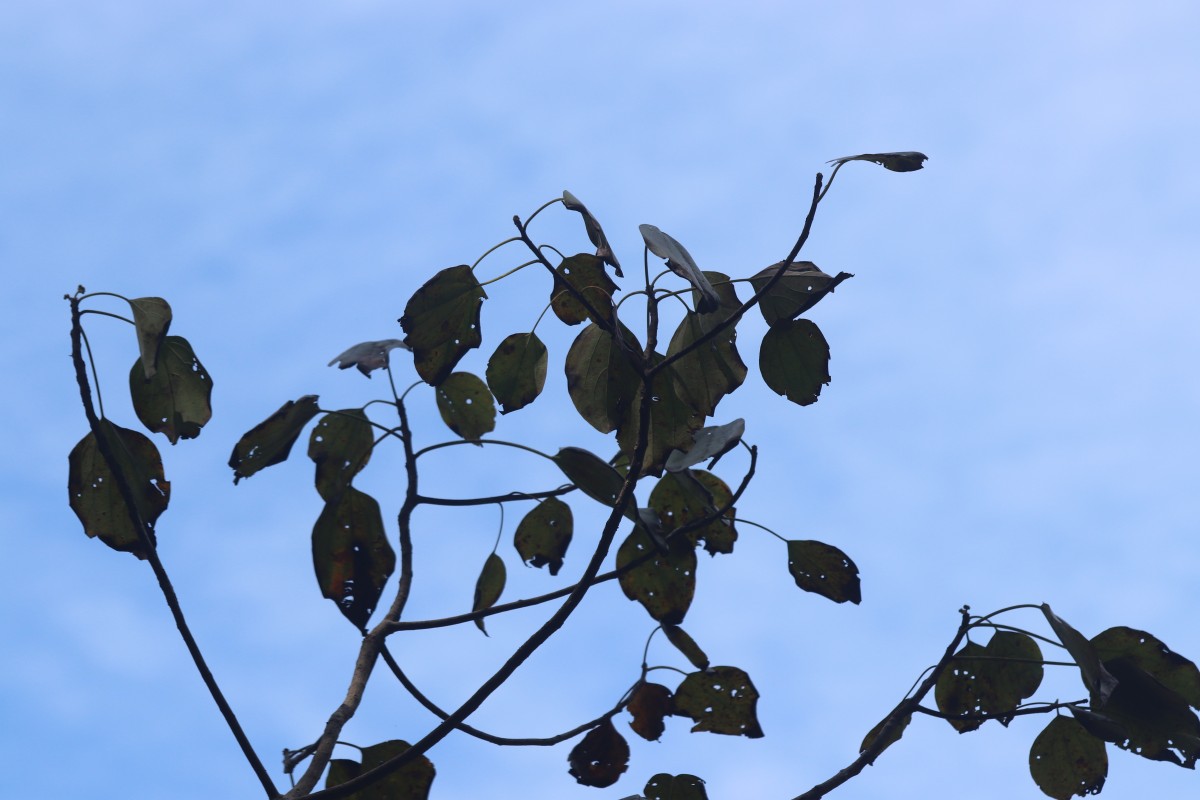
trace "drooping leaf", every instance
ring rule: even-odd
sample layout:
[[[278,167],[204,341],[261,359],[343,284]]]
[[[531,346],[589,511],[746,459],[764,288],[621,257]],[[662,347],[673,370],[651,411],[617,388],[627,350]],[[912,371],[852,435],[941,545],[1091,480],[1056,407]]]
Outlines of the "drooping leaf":
[[[591,318],[594,323],[607,323],[613,320],[613,295],[618,288],[606,272],[601,258],[584,253],[565,258],[556,269],[551,296],[551,307],[557,317],[567,325],[574,325]],[[577,295],[581,295],[596,313],[594,318]]]
[[[547,350],[541,340],[533,332],[512,334],[503,340],[489,359],[485,373],[488,386],[501,405],[501,413],[506,414],[526,406],[539,396],[544,387],[547,371]]]
[[[828,369],[830,354],[829,346],[819,328],[809,320],[799,319],[788,322],[782,322],[770,328],[763,340],[760,350],[760,370],[764,380],[773,391],[802,406],[816,402],[824,385],[828,385],[831,380]]]
[[[1165,687],[1177,693],[1195,708],[1200,708],[1200,672],[1195,663],[1173,651],[1153,635],[1147,632],[1122,626],[1118,626],[1106,630],[1092,639],[1091,643],[1102,663],[1121,658],[1128,658]]]
[[[397,339],[380,340],[364,342],[354,345],[330,361],[327,366],[337,365],[342,370],[355,367],[364,375],[370,379],[372,370],[388,367],[390,350],[397,348],[410,349],[404,341]]]
[[[695,400],[699,411],[706,416],[712,416],[722,398],[736,390],[745,380],[747,369],[736,348],[736,323],[673,363],[674,377],[682,385],[681,392]],[[711,281],[719,299],[719,307],[711,313],[687,312],[669,342],[666,355],[670,357],[685,350],[726,320],[741,304],[727,275],[715,272],[704,272],[705,277]],[[694,291],[696,304],[700,304],[700,294]]]
[[[606,719],[585,735],[583,739],[571,750],[569,757],[569,773],[582,785],[601,788],[614,784],[627,769],[630,752],[627,741],[617,732],[610,719]]]
[[[680,624],[692,602],[695,590],[697,561],[693,544],[682,537],[675,537],[669,540],[667,553],[662,553],[641,526],[636,526],[618,549],[616,564],[619,570],[648,554],[653,554],[648,560],[620,574],[618,580],[626,597],[639,602],[656,621],[671,624]]]
[[[687,470],[663,475],[650,495],[649,504],[659,515],[664,529],[669,532],[711,515],[732,501],[732,493],[727,485],[717,476],[703,470]],[[735,509],[729,508],[722,516],[686,534],[690,542],[704,541],[706,550],[712,555],[731,553],[738,534],[734,526]]]
[[[609,507],[613,507],[624,483],[624,477],[609,464],[590,452],[579,447],[566,447],[560,449],[552,459],[569,481],[588,496]],[[636,499],[631,496],[625,508],[624,517],[636,521]]]
[[[568,504],[552,496],[540,502],[522,518],[514,533],[514,545],[523,561],[537,568],[548,566],[551,575],[556,575],[562,565],[564,556],[573,535],[573,515]]]
[[[705,313],[717,310],[720,304],[720,298],[707,277],[700,269],[682,244],[653,225],[643,224],[638,227],[650,252],[666,261],[668,267],[675,273],[689,282],[700,295],[696,308],[698,312]]]
[[[703,426],[705,416],[698,409],[699,402],[682,393],[685,386],[676,380],[673,366],[669,366],[652,380],[647,441],[642,475],[660,475],[671,451],[688,447],[692,444],[694,432]],[[617,440],[623,452],[633,454],[638,440],[641,422],[643,389],[640,380],[632,399],[618,425]],[[654,352],[651,357],[652,364],[660,361],[664,357]]]
[[[367,464],[372,454],[374,438],[372,427],[363,409],[345,409],[323,415],[311,431],[307,455],[316,463],[315,483],[318,493],[327,502],[333,500],[350,485],[351,481]]]
[[[154,377],[157,366],[158,350],[168,331],[172,318],[171,308],[165,299],[157,297],[143,297],[129,300],[136,331],[141,361],[146,380]]]
[[[629,726],[641,737],[649,741],[656,741],[660,739],[665,729],[664,719],[672,713],[672,694],[668,687],[659,684],[643,681],[638,684],[631,693],[625,709],[633,716]]]
[[[286,460],[303,427],[319,412],[316,395],[305,395],[295,401],[289,401],[269,417],[244,434],[235,446],[228,465],[234,470],[234,484],[262,469]]]
[[[664,624],[662,628],[667,638],[689,661],[693,666],[702,671],[709,668],[709,660],[706,654],[684,630],[676,625]]]
[[[893,744],[901,739],[904,731],[908,727],[913,715],[909,713],[902,716],[893,727],[881,749],[880,754]],[[890,714],[874,726],[863,739],[859,750],[860,754],[874,746],[876,740],[891,718]],[[875,759],[871,759],[868,764],[873,764]]]
[[[326,503],[313,528],[312,539],[313,560],[317,581],[323,596],[335,602],[342,614],[360,629],[364,628],[375,608],[385,584],[395,568],[395,555],[387,539],[378,503],[370,496],[350,486]]]
[[[850,558],[840,549],[818,541],[806,540],[788,540],[787,545],[789,563],[787,568],[801,589],[819,594],[838,603],[849,601],[855,604],[861,603],[861,592],[858,568]]]
[[[584,328],[571,345],[564,363],[568,392],[575,407],[583,419],[602,433],[609,433],[618,427],[634,399],[640,384],[638,373],[614,337],[593,323]],[[631,332],[626,341],[635,341]]]
[[[848,273],[841,273],[835,278],[823,272],[813,262],[801,261],[786,266],[782,275],[759,301],[759,308],[767,324],[772,326],[784,321],[793,320],[814,306],[844,280],[852,276]],[[755,291],[761,291],[785,263],[778,262],[761,271],[751,278]]]
[[[428,383],[435,386],[441,383],[467,351],[480,345],[482,340],[479,322],[481,304],[487,295],[468,265],[461,265],[442,270],[417,290],[407,303],[404,314],[399,321],[406,334],[404,343],[414,351],[415,366],[419,376]]]
[[[1089,733],[1079,722],[1064,716],[1056,716],[1036,738],[1031,747],[1029,759],[1031,776],[1043,793],[1057,800],[1067,800],[1074,795],[1098,794],[1103,786],[1108,773],[1108,761],[1104,743]]]
[[[670,472],[679,472],[710,459],[714,464],[723,455],[736,447],[745,432],[745,419],[739,418],[730,423],[702,428],[694,433],[692,446],[685,451],[674,450],[665,463],[665,468]]]
[[[731,735],[741,735],[751,738],[761,738],[763,734],[756,716],[756,706],[759,694],[746,673],[739,668],[728,666],[717,666],[701,672],[690,673],[677,688],[674,697],[675,715],[690,717],[694,721],[693,732],[703,731]]]
[[[909,172],[922,169],[924,162],[929,158],[922,153],[913,151],[866,154],[838,158],[827,162],[831,164],[838,165],[851,161],[869,161],[880,165],[891,171],[902,172]]]
[[[436,403],[442,419],[452,431],[467,441],[478,442],[481,437],[494,429],[496,412],[491,393],[482,379],[469,372],[454,372],[445,378],[436,388]]]
[[[346,800],[427,800],[436,771],[431,761],[422,755],[379,780],[346,796]],[[331,760],[326,783],[326,789],[343,783],[402,754],[411,747],[406,741],[392,740],[362,749],[362,763],[344,759]]]
[[[704,787],[705,782],[696,776],[688,774],[671,775],[666,773],[659,773],[652,777],[647,783],[644,789],[646,800],[709,800]]]
[[[96,537],[115,550],[131,553],[142,560],[148,553],[137,527],[131,519],[114,474],[103,457],[97,436],[90,432],[72,450],[69,456],[68,492],[70,506],[79,519],[88,537]],[[148,527],[146,532],[152,545],[155,541],[154,523],[168,505],[171,485],[165,479],[161,459],[153,443],[141,433],[118,426],[102,418],[99,422],[100,433],[117,463],[119,470],[131,492],[137,511]]]
[[[506,581],[506,568],[504,562],[494,551],[486,559],[476,583],[472,611],[476,612],[485,610],[492,607],[502,594]],[[484,620],[481,616],[475,620],[476,627],[487,635]]]
[[[1043,604],[1041,608],[1052,629],[1080,668],[1082,679],[1092,698],[1092,705],[1097,708],[1103,708],[1116,686],[1116,680],[1102,664],[1093,645],[1080,633],[1054,613],[1048,604]]]
[[[613,267],[617,277],[624,277],[620,265],[606,237],[600,224],[588,210],[584,204],[568,191],[564,190],[563,195],[563,204],[567,209],[580,213],[583,218],[588,238],[597,249],[595,254]]]
[[[188,341],[182,337],[167,336],[158,349],[157,368],[150,378],[145,377],[144,365],[140,358],[133,363],[129,378],[131,397],[135,413],[149,431],[164,433],[173,445],[180,439],[194,439],[212,416],[211,400],[212,380],[196,357]]]
[[[1125,735],[1114,741],[1119,747],[1151,760],[1169,762],[1193,770],[1200,755],[1200,722],[1184,698],[1144,670],[1133,656],[1122,656],[1105,662],[1104,666],[1118,682],[1108,701],[1100,711],[1104,718],[1116,722],[1123,730]]]

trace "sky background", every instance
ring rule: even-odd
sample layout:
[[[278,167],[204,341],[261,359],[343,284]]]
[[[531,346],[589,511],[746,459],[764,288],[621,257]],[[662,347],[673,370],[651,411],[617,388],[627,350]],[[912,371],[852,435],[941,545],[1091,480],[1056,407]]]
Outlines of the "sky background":
[[[165,297],[214,382],[215,417],[199,439],[171,447],[157,436],[174,495],[158,526],[161,553],[212,668],[279,784],[279,751],[312,742],[344,693],[358,636],[314,585],[308,536],[320,509],[302,439],[291,460],[234,487],[225,461],[236,438],[289,399],[316,392],[326,408],[354,407],[386,394],[386,383],[324,366],[351,343],[400,336],[397,321],[410,294],[438,269],[468,262],[513,232],[511,221],[570,188],[602,222],[636,287],[640,223],[653,223],[683,242],[702,267],[745,277],[784,257],[799,231],[816,171],[839,155],[915,148],[931,156],[924,171],[898,175],[869,164],[848,164],[822,206],[804,258],[856,276],[810,313],[832,345],[832,383],[808,409],[789,404],[753,377],[719,409],[717,423],[747,417],[747,440],[762,446],[758,475],[738,512],[791,538],[819,538],[849,552],[863,574],[863,605],[837,606],[794,586],[781,542],[746,525],[732,557],[700,558],[698,594],[684,625],[716,663],[743,667],[759,688],[760,741],[691,733],[675,718],[657,745],[628,734],[633,753],[627,777],[606,791],[578,787],[567,773],[568,745],[514,751],[454,735],[436,747],[433,798],[625,798],[658,771],[702,775],[713,800],[793,797],[852,761],[861,738],[943,651],[965,602],[978,612],[1044,600],[1087,636],[1121,623],[1151,631],[1183,655],[1200,656],[1195,454],[1200,446],[1197,277],[1199,8],[1194,2],[938,3],[523,3],[8,2],[0,5],[0,356],[3,438],[0,520],[6,558],[0,670],[5,797],[257,798],[262,793],[198,680],[146,565],[85,538],[66,501],[66,455],[87,429],[70,370],[66,294],[76,288]],[[470,720],[502,736],[549,736],[607,710],[635,679],[651,620],[609,583],[589,595],[575,621]],[[1028,748],[1047,717],[961,736],[939,720],[925,719],[835,798],[1040,798],[1026,771]],[[418,515],[412,618],[464,612],[500,521],[493,508]],[[490,639],[470,626],[391,639],[414,680],[452,708],[545,617],[545,606],[489,622]],[[426,491],[456,496],[553,487],[560,479],[542,460],[457,447],[429,460]],[[496,437],[611,452],[612,445],[573,415],[559,366],[574,330],[543,320],[552,365],[545,394],[529,412],[499,419]],[[343,739],[360,744],[421,736],[433,723],[381,669]],[[549,289],[529,269],[487,289],[483,346],[461,365],[478,373],[501,336],[530,329]],[[500,540],[512,599],[544,593],[580,570],[599,506],[574,499],[578,532],[560,577],[521,567],[510,540],[521,511],[511,507]],[[109,417],[135,427],[123,387],[137,348],[127,325],[88,318]],[[1195,774],[1112,750],[1106,799],[1191,796]],[[356,483],[380,499],[392,530],[402,490],[400,461],[381,452]],[[577,215],[552,208],[539,217],[537,235],[568,253],[589,248]],[[410,395],[420,442],[449,439],[427,390]],[[525,260],[511,246],[487,258],[479,274],[491,278]],[[1037,699],[1075,699],[1079,685],[1058,671]],[[738,345],[753,370],[762,321],[747,319]],[[657,636],[651,663],[688,666]],[[729,456],[720,471],[733,484],[745,464]],[[1036,612],[1011,619],[1042,632]],[[402,356],[397,381],[414,379]]]

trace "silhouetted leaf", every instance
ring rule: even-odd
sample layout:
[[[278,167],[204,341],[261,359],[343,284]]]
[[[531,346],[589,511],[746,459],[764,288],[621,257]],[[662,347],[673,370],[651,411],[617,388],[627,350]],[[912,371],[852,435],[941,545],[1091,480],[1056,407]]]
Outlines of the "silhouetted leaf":
[[[584,204],[568,191],[564,190],[563,195],[563,204],[568,209],[580,213],[584,219],[585,227],[589,240],[597,248],[596,255],[612,266],[618,277],[624,277],[620,265],[607,239],[599,222],[593,217]]]
[[[397,348],[410,349],[402,340],[394,339],[363,342],[351,347],[330,361],[327,366],[337,365],[342,370],[355,367],[364,375],[370,379],[372,370],[388,367],[390,350]]]
[[[614,784],[627,769],[630,752],[626,740],[617,732],[610,719],[606,719],[585,735],[583,739],[572,749],[569,756],[570,774],[582,785],[601,788]]]
[[[706,654],[684,630],[676,625],[664,624],[663,631],[668,639],[689,661],[693,666],[702,671],[709,667],[709,660]]]
[[[839,165],[851,161],[869,161],[880,165],[891,171],[906,172],[920,170],[928,157],[920,152],[910,151],[899,152],[864,154],[840,158],[829,161],[830,164]]]
[[[676,380],[673,365],[654,376],[652,383],[647,442],[641,475],[660,475],[669,454],[674,450],[691,447],[694,432],[703,425],[704,415],[697,410],[698,403],[695,399],[682,394],[683,385]],[[618,425],[617,441],[623,452],[633,454],[639,435],[643,389],[639,380],[634,395]],[[651,363],[658,363],[664,357],[654,352],[650,357]]]
[[[1108,772],[1108,761],[1104,743],[1087,732],[1080,723],[1068,717],[1056,716],[1037,737],[1031,747],[1029,759],[1031,776],[1043,793],[1057,800],[1067,800],[1074,795],[1098,794],[1103,786]]]
[[[556,576],[562,565],[564,556],[573,535],[573,516],[570,508],[565,502],[552,497],[540,502],[522,518],[515,531],[514,545],[523,561],[537,568],[548,565],[550,574]]]
[[[526,406],[539,396],[544,387],[547,371],[547,350],[541,340],[533,332],[512,334],[504,339],[489,359],[486,370],[486,377],[489,388],[501,405],[501,413],[506,414]]]
[[[131,553],[142,560],[148,554],[137,527],[131,519],[114,475],[103,458],[96,434],[89,432],[72,450],[69,456],[68,490],[70,506],[79,519],[88,537],[96,537],[115,550]],[[141,433],[114,425],[106,419],[99,419],[99,429],[115,459],[119,470],[130,489],[139,514],[148,527],[147,534],[152,545],[155,541],[153,524],[169,504],[170,484],[165,479],[161,459],[153,443]]]
[[[892,729],[886,741],[880,750],[880,754],[893,744],[901,739],[904,731],[912,720],[912,713],[904,715]],[[860,746],[859,753],[864,753],[874,745],[876,739],[890,719],[890,714],[874,726],[864,738]],[[867,763],[874,764],[874,758]]]
[[[812,404],[818,399],[823,385],[828,385],[831,379],[828,369],[830,355],[829,346],[818,327],[809,320],[800,319],[772,326],[764,337],[760,350],[760,371],[769,388],[801,406]]]
[[[467,441],[478,442],[481,437],[494,429],[496,412],[491,393],[482,379],[469,372],[455,372],[446,377],[436,388],[436,403],[442,419],[452,431]]]
[[[436,772],[432,762],[422,755],[376,782],[346,796],[346,800],[427,800]],[[362,749],[362,763],[344,759],[331,760],[325,788],[343,783],[407,751],[410,747],[409,743],[399,740],[392,740]]]
[[[602,434],[615,430],[624,418],[640,385],[640,378],[626,354],[611,335],[593,323],[584,328],[572,343],[565,361],[565,370],[569,395],[579,414]],[[630,332],[628,341],[635,341]]]
[[[165,299],[157,297],[145,297],[129,300],[136,331],[141,361],[146,380],[154,377],[156,371],[158,350],[168,331],[172,318],[171,308]]]
[[[1071,656],[1080,667],[1082,679],[1092,698],[1092,705],[1097,708],[1103,707],[1116,686],[1116,680],[1102,665],[1094,647],[1085,637],[1063,620],[1053,613],[1048,604],[1043,604],[1041,608],[1051,627]]]
[[[693,598],[695,590],[697,561],[692,543],[680,537],[673,537],[668,544],[668,552],[661,553],[641,526],[635,528],[619,548],[615,564],[619,570],[648,553],[654,554],[649,560],[621,574],[618,579],[624,593],[629,599],[638,601],[656,621],[671,624],[681,623]]]
[[[132,366],[129,379],[132,404],[139,419],[150,431],[164,433],[173,445],[180,439],[194,439],[212,416],[211,400],[212,380],[196,357],[188,341],[182,337],[167,336],[158,349],[157,368],[152,377],[147,378],[140,357]]]
[[[441,383],[467,351],[480,345],[482,340],[479,322],[480,308],[487,295],[469,266],[462,265],[442,270],[417,290],[409,301],[399,322],[407,335],[404,341],[414,352],[416,370],[422,379],[435,386]]]
[[[551,294],[551,306],[556,316],[565,324],[574,325],[589,319],[590,315],[587,308],[570,288],[583,297],[600,318],[591,320],[595,323],[612,321],[614,304],[612,298],[618,287],[608,275],[600,258],[586,253],[581,253],[565,258],[555,270],[555,277]]]
[[[1200,721],[1190,709],[1186,700],[1143,669],[1132,656],[1123,656],[1104,662],[1104,666],[1118,681],[1108,701],[1100,710],[1104,717],[1113,720],[1123,728],[1127,738],[1115,741],[1119,747],[1151,760],[1162,761],[1193,769],[1200,755]]]
[[[552,459],[571,483],[588,496],[609,507],[613,507],[624,483],[624,478],[609,464],[588,451],[577,447],[566,447],[560,449]],[[636,499],[631,497],[624,510],[624,517],[636,522]]]
[[[477,612],[491,608],[499,598],[503,591],[506,581],[506,568],[504,562],[494,551],[487,558],[476,583],[472,611]],[[479,617],[475,621],[476,626],[483,632],[487,634],[483,618]]]
[[[664,529],[669,532],[710,515],[717,509],[732,501],[732,493],[721,479],[709,472],[697,469],[665,474],[656,485],[650,496],[649,505],[658,512]],[[703,540],[709,554],[731,553],[738,534],[734,527],[735,509],[729,508],[723,516],[687,533],[689,541],[696,543]]]
[[[806,540],[788,540],[787,545],[789,562],[788,567],[797,585],[803,590],[817,593],[838,603],[849,601],[858,604],[861,600],[861,593],[858,569],[852,560],[840,549],[818,541]]]
[[[643,681],[634,688],[626,705],[626,710],[633,716],[629,726],[640,736],[649,741],[656,741],[660,739],[665,729],[664,718],[672,713],[672,693],[666,686]]]
[[[758,738],[763,735],[756,716],[756,706],[759,694],[746,673],[737,667],[718,666],[705,671],[692,673],[685,678],[676,690],[674,698],[675,715],[691,717],[696,723],[692,728],[693,732],[709,732]]]
[[[769,292],[759,299],[759,308],[768,325],[773,326],[781,322],[793,320],[817,304],[839,281],[822,271],[812,262],[802,261],[788,265],[784,270],[783,276],[773,284]],[[778,262],[761,271],[751,278],[755,291],[761,291],[785,262]],[[851,277],[844,272],[844,277]]]
[[[694,400],[698,410],[706,416],[712,416],[722,398],[737,389],[744,381],[748,370],[736,348],[736,325],[732,325],[673,364],[675,379],[682,385],[681,392]],[[704,276],[711,280],[719,299],[719,308],[711,313],[687,312],[670,340],[666,355],[671,356],[684,350],[727,319],[741,305],[727,275],[705,271]],[[696,304],[701,298],[696,294]]]
[[[681,774],[673,776],[666,773],[658,773],[649,780],[644,788],[646,800],[708,800],[703,780],[693,775],[687,774]]]
[[[315,478],[316,488],[321,497],[328,502],[336,498],[368,462],[372,454],[374,438],[372,427],[363,409],[344,409],[334,413],[328,413],[321,417],[311,432],[308,448],[308,456],[316,463]]]
[[[668,267],[675,273],[689,282],[700,295],[696,310],[702,313],[715,311],[720,306],[720,298],[708,279],[696,264],[685,248],[676,240],[653,225],[643,224],[638,227],[650,252],[666,261]]]
[[[1193,707],[1200,708],[1200,672],[1192,661],[1176,653],[1150,633],[1122,626],[1117,626],[1106,630],[1092,639],[1091,643],[1102,663],[1124,657],[1130,658],[1134,663],[1164,686],[1180,695]]]
[[[242,436],[235,446],[228,465],[235,471],[234,484],[262,469],[286,460],[292,447],[303,428],[318,412],[317,395],[305,395],[295,401],[288,401],[276,412]]]
[[[987,720],[977,718],[987,716],[1007,725],[1018,705],[1037,690],[1043,677],[1042,654],[1034,639],[1023,633],[998,630],[985,647],[970,641],[956,654],[952,663],[940,676],[935,689],[935,697],[939,710],[950,717],[963,716],[967,719],[948,719],[949,723],[961,733],[976,730]]]
[[[986,654],[985,648],[973,642],[968,642],[955,654],[954,659],[940,675],[935,687],[935,698],[938,710],[950,717],[965,715],[979,714],[981,688],[978,673],[983,662],[979,659]],[[947,722],[960,733],[973,731],[982,726],[984,719],[951,719]]]
[[[312,543],[314,567],[318,583],[323,596],[335,602],[342,614],[360,629],[364,627],[375,609],[384,585],[394,570],[395,555],[387,539],[378,503],[370,496],[350,486],[326,503],[313,528]]]
[[[693,434],[693,444],[686,452],[678,450],[672,452],[666,461],[665,468],[670,472],[679,472],[702,462],[711,460],[714,462],[724,454],[735,448],[744,434],[745,428],[744,419],[739,418],[730,423],[702,428]]]

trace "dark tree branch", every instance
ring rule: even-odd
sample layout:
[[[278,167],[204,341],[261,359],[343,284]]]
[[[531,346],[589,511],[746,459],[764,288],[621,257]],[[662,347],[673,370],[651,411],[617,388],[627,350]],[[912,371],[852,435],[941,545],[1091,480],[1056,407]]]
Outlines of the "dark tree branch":
[[[419,495],[417,499],[420,504],[455,507],[489,505],[500,503],[527,500],[536,500],[562,496],[576,489],[575,485],[567,485],[556,489],[527,493],[514,491],[507,494],[488,497],[472,498],[442,498]]]

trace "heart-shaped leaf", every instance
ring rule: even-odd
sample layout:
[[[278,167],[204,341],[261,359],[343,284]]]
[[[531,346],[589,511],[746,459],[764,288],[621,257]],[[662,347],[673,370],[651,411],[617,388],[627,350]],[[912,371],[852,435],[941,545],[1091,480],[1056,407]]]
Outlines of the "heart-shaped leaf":
[[[535,333],[514,333],[503,340],[489,359],[485,373],[488,387],[501,405],[501,413],[506,414],[526,406],[539,396],[544,387],[547,373],[547,349]]]
[[[692,732],[709,732],[758,738],[764,736],[755,713],[759,694],[747,674],[739,668],[728,666],[716,666],[705,671],[688,674],[676,690],[674,698],[675,715],[691,717],[696,724],[692,728]]]
[[[585,735],[583,739],[572,749],[569,756],[570,774],[582,785],[601,788],[614,784],[627,769],[630,752],[627,741],[617,732],[610,719],[606,719]]]
[[[348,487],[331,501],[327,502],[313,528],[312,537],[313,562],[318,584],[323,596],[335,602],[343,615],[361,630],[365,627],[395,566],[395,554],[387,540],[379,505],[372,497],[352,487]]]
[[[1078,722],[1070,717],[1056,716],[1036,738],[1031,747],[1029,759],[1031,776],[1043,793],[1057,800],[1067,800],[1075,795],[1084,796],[1100,793],[1108,773],[1108,761],[1104,743],[1092,735]]]
[[[516,529],[514,536],[514,545],[523,561],[537,568],[548,566],[551,575],[556,575],[563,564],[563,559],[573,535],[573,516],[569,505],[559,499],[551,497],[542,501],[523,517]]]
[[[157,368],[152,376],[147,379],[140,357],[132,366],[129,378],[131,397],[135,413],[148,430],[165,434],[173,445],[180,439],[194,439],[212,416],[211,400],[212,380],[196,357],[189,342],[182,337],[167,336],[158,349]]]
[[[800,589],[819,594],[838,603],[849,601],[855,604],[861,603],[861,591],[858,569],[852,560],[838,548],[818,541],[806,540],[789,540],[787,546],[789,563],[788,568]]]
[[[480,345],[482,340],[479,322],[481,305],[487,295],[468,265],[460,265],[442,270],[417,290],[407,303],[404,314],[399,321],[406,335],[404,343],[413,350],[417,375],[434,387],[441,383],[467,351]]]
[[[288,401],[272,415],[243,435],[235,446],[228,464],[234,471],[234,484],[262,469],[286,461],[293,445],[304,427],[318,412],[318,396],[306,395],[295,401]]]
[[[494,430],[496,412],[491,393],[482,379],[469,372],[455,372],[446,377],[436,388],[436,403],[442,419],[452,431],[467,441],[478,442],[484,434]]]
[[[351,347],[330,361],[327,366],[337,365],[342,370],[355,367],[364,375],[370,379],[372,370],[388,367],[390,350],[397,348],[410,349],[404,341],[397,339],[386,339],[384,340],[362,342]]]
[[[764,337],[760,350],[760,371],[769,388],[802,407],[816,402],[823,386],[831,382],[828,368],[830,355],[829,346],[819,328],[809,320],[800,319],[772,326]]]
[[[720,305],[720,298],[708,279],[683,246],[671,236],[652,225],[642,224],[639,228],[647,248],[655,255],[665,260],[669,268],[676,274],[688,281],[700,295],[696,310],[701,313],[716,311]]]
[[[583,218],[588,238],[597,249],[595,254],[613,267],[617,277],[624,277],[620,265],[608,241],[600,224],[581,201],[568,191],[564,190],[562,197],[565,208],[580,213]]]

